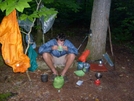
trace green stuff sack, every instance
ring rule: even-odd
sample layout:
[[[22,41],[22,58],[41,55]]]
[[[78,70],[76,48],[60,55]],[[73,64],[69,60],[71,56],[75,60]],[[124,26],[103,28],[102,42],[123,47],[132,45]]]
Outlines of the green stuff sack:
[[[83,70],[77,70],[73,72],[78,76],[84,76],[85,74]]]
[[[63,87],[62,86],[64,85],[64,80],[63,76],[59,76],[55,77],[55,78],[53,82],[54,89],[55,88],[59,89]]]

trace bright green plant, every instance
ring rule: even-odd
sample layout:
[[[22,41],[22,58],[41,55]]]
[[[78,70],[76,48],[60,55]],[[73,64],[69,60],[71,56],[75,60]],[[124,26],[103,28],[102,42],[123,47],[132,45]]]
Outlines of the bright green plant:
[[[5,10],[6,14],[4,15],[8,15],[15,9],[19,12],[20,16],[18,17],[22,20],[24,20],[28,18],[28,19],[32,21],[36,18],[38,18],[42,16],[42,15],[44,16],[46,20],[50,17],[50,15],[59,13],[53,8],[51,8],[49,9],[45,7],[46,6],[42,7],[39,11],[39,5],[44,1],[40,0],[0,0],[0,8],[3,13]],[[53,2],[53,0],[45,0],[45,3],[49,3]]]
[[[1,0],[0,1],[0,8],[3,12],[5,10],[6,11],[6,15],[8,15],[15,9],[20,12],[23,12],[24,8],[28,8],[31,6],[27,3],[33,0],[3,0],[5,1]]]

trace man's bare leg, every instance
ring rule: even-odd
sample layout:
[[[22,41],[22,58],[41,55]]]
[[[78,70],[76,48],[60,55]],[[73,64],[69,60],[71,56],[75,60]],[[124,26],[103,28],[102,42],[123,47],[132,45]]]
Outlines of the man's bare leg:
[[[73,63],[75,58],[75,54],[68,54],[66,57],[66,61],[65,66],[62,72],[61,71],[61,76],[65,76],[65,74],[72,64]]]
[[[52,70],[53,74],[59,75],[58,74],[58,73],[54,66],[54,63],[52,61],[52,56],[48,53],[43,53],[43,58],[46,63],[51,70]]]

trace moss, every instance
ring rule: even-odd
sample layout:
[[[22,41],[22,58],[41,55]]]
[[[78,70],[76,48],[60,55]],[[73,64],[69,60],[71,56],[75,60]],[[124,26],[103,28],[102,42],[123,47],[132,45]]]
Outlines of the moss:
[[[8,93],[4,93],[0,94],[0,101],[6,101],[11,97],[17,95],[17,93],[7,92]]]
[[[12,94],[9,92],[1,94],[0,95],[0,101],[7,101],[7,100]]]

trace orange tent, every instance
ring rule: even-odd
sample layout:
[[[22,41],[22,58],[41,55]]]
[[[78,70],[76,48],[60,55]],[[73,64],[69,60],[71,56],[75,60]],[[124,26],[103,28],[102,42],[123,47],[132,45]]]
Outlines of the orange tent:
[[[23,52],[22,39],[21,34],[20,32],[18,23],[16,15],[16,10],[15,10],[9,14],[10,15],[4,17],[0,25],[0,42],[2,45],[2,55],[4,60],[6,64],[12,67],[14,72],[22,72],[22,73],[26,71],[30,66],[30,60],[27,55],[26,56]]]

